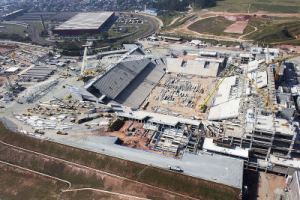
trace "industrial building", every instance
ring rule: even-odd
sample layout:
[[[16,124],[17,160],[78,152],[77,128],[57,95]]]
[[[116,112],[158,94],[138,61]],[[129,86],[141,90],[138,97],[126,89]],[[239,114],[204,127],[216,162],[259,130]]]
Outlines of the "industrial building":
[[[57,27],[53,30],[53,34],[66,35],[76,35],[88,33],[91,34],[98,34],[101,29],[104,26],[115,16],[115,12],[96,12],[94,13],[80,13],[70,19]]]
[[[145,14],[156,16],[162,15],[164,12],[164,11],[158,9],[152,8],[148,8],[150,9],[146,9],[140,12],[140,13]]]

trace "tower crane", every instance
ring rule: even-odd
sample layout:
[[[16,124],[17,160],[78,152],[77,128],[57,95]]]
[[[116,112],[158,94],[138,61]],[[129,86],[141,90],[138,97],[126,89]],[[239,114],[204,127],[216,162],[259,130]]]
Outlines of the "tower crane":
[[[223,78],[214,89],[205,100],[203,104],[199,105],[198,105],[200,109],[201,112],[203,113],[210,108],[206,106],[208,105],[206,105],[208,101],[213,94],[219,86],[230,73],[235,67],[235,64],[227,73]]]
[[[283,58],[280,59],[275,62],[275,63],[278,62],[278,66],[276,70],[275,79],[275,81],[278,81],[280,68],[280,64],[281,62],[286,60],[289,59],[300,56],[300,53],[297,54]]]
[[[263,97],[272,108],[274,111],[278,110],[278,107],[277,109],[269,99],[269,95],[268,93],[268,97],[264,95],[264,94],[252,80],[253,79],[249,78],[247,74],[245,74],[245,77],[250,81],[253,86],[254,84],[254,86],[256,89]]]

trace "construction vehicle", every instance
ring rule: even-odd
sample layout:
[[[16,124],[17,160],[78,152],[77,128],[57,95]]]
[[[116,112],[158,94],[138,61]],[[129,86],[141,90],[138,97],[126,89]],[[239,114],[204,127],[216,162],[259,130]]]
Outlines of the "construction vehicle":
[[[80,81],[81,80],[85,82],[89,80],[91,78],[89,77],[79,77],[75,80]]]
[[[71,93],[70,95],[69,95],[64,99],[68,100],[72,97]]]
[[[274,112],[275,111],[279,109],[277,108],[273,105],[273,104],[269,99],[269,98],[264,95],[264,94],[252,80],[252,79],[247,76],[247,74],[245,74],[245,77],[250,81],[253,86],[254,84],[254,86],[256,89],[263,97],[272,108]]]
[[[183,170],[178,166],[174,167],[169,165],[167,168],[169,170],[179,172],[183,172]]]
[[[39,129],[35,129],[34,133],[44,134],[44,132]]]
[[[68,133],[67,132],[63,132],[59,130],[58,132],[57,130],[57,134],[62,135],[68,135]]]
[[[21,104],[25,103],[19,100],[14,99],[14,101],[20,104]]]
[[[65,79],[71,76],[70,74],[64,73],[59,77],[61,78],[65,78]]]
[[[223,78],[214,89],[205,100],[203,104],[201,105],[199,105],[200,111],[200,112],[205,113],[206,111],[207,109],[208,111],[209,107],[207,107],[207,103],[210,98],[219,86],[225,79],[235,67],[235,64],[227,73]]]

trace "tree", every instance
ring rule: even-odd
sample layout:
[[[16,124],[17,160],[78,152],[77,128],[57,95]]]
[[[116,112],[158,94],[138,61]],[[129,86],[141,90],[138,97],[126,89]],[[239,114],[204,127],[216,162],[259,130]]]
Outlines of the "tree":
[[[101,35],[103,39],[103,40],[107,40],[109,36],[110,35],[106,32],[102,33]]]
[[[80,36],[80,40],[85,40],[91,35],[88,33],[86,33]]]

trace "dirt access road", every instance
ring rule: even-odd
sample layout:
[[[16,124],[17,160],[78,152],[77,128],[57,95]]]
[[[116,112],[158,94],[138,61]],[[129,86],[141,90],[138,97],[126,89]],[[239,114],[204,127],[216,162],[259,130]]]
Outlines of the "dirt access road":
[[[229,15],[250,15],[248,14],[254,15],[254,13],[257,17],[261,17],[262,15],[266,15],[274,17],[291,17],[300,18],[300,13],[270,13],[261,11],[253,13],[239,13],[219,12],[208,11],[210,12],[197,11],[199,12],[192,12],[189,14],[195,14],[197,15],[199,20],[202,20],[208,18],[220,16]],[[224,39],[240,41],[248,41],[244,39],[243,39],[246,35],[251,34],[249,33],[245,34],[238,37],[239,38],[234,38],[227,36],[217,36],[209,34],[202,34],[188,29],[188,26],[196,22],[197,21],[193,21],[187,20],[184,24],[180,26],[169,31],[166,31],[166,33],[172,33],[184,35],[184,34],[194,36],[210,37],[218,39]],[[252,33],[256,31],[257,31],[257,27],[253,27],[255,28],[255,30],[250,33]]]

